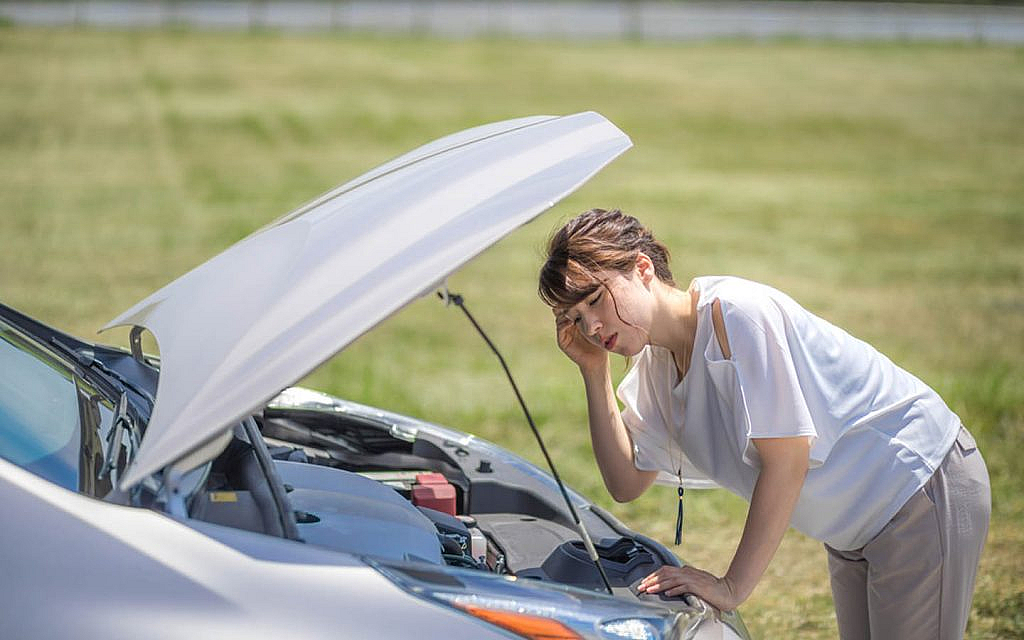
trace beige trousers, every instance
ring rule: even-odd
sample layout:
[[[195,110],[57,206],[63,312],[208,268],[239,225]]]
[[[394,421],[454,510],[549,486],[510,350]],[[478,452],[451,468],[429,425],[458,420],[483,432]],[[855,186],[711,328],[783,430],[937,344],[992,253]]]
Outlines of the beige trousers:
[[[961,426],[957,440],[940,466],[922,489],[915,493],[885,527],[861,549],[841,551],[826,546],[832,587],[840,635],[843,640],[868,639],[962,639],[968,621],[978,564],[987,534],[991,509],[989,476],[982,456],[969,432]]]

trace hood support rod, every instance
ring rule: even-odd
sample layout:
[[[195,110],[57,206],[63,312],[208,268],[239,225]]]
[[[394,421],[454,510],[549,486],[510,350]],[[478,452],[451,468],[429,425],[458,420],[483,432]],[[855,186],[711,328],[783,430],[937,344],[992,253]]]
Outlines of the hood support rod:
[[[524,400],[503,357],[499,351],[464,305],[463,297],[459,294],[451,294],[445,286],[437,295],[447,304],[453,304],[460,308],[493,352],[497,357],[507,377],[551,471],[589,555],[596,567],[608,594],[614,595],[607,575],[600,561],[600,557],[570,498],[566,488],[558,473]]]

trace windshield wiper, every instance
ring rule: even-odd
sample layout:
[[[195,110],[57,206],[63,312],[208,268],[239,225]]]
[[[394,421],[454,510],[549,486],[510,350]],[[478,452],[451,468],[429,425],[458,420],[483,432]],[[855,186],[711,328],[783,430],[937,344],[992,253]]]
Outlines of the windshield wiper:
[[[151,406],[155,404],[155,399],[148,391],[128,379],[116,371],[108,367],[99,360],[94,360],[92,366],[98,369],[102,372],[119,381],[119,382],[147,400]]]
[[[153,396],[146,390],[112,369],[96,358],[93,349],[75,349],[54,336],[50,339],[50,343],[71,357],[82,367],[97,369],[108,376],[113,378],[123,385],[148,401],[152,407],[155,402]]]
[[[124,431],[128,430],[131,443],[129,449],[134,450],[137,446],[137,435],[134,422],[128,412],[128,400],[126,392],[122,392],[115,409],[114,422],[108,434],[107,444],[104,455],[104,462],[97,475],[98,479],[103,480],[116,468],[119,455],[121,450],[124,445],[123,441]]]
[[[122,389],[114,411],[114,421],[108,434],[102,465],[97,473],[97,480],[104,480],[117,466],[117,462],[122,448],[125,429],[129,435],[129,454],[126,458],[126,463],[138,449],[140,444],[139,433],[134,420],[129,413],[129,405],[127,393]],[[151,395],[95,359],[94,351],[88,348],[76,349],[65,343],[56,337],[51,337],[50,344],[69,356],[82,368],[96,368],[119,381],[126,387],[153,403],[153,399]],[[134,492],[123,492],[115,484],[102,500],[119,504],[128,504]]]
[[[127,426],[130,435],[132,448],[136,449],[139,441],[134,422],[128,412],[128,402],[127,393],[122,390],[115,408],[114,422],[108,434],[103,464],[96,477],[102,481],[116,467],[117,459],[121,449],[124,431]],[[85,368],[95,367],[117,379],[130,389],[152,401],[151,396],[130,383],[121,376],[95,359],[92,349],[76,349],[65,343],[56,337],[51,337],[50,343],[66,354],[74,359],[76,363]]]

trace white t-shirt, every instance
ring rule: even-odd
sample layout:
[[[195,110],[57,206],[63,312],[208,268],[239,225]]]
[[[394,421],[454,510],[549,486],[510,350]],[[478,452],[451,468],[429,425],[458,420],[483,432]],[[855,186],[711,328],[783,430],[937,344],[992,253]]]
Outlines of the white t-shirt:
[[[856,549],[868,542],[930,477],[954,442],[961,421],[932,389],[864,342],[807,311],[789,297],[770,287],[738,278],[708,276],[693,280],[698,291],[696,340],[688,371],[681,382],[670,351],[647,345],[616,390],[625,407],[621,413],[633,441],[636,468],[660,471],[659,482],[702,488],[721,486],[749,501],[756,482],[760,461],[751,439],[808,435],[812,438],[808,473],[790,522],[795,528],[840,550]],[[731,359],[724,358],[713,329],[712,302],[720,299]]]

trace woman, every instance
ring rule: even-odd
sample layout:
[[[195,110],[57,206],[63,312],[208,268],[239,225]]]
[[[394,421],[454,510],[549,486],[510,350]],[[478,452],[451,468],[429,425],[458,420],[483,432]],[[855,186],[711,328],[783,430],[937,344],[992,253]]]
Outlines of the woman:
[[[825,543],[840,631],[843,638],[960,638],[966,627],[978,562],[988,528],[990,493],[986,466],[969,433],[933,390],[865,343],[813,315],[776,289],[734,277],[699,277],[684,290],[675,287],[666,250],[633,216],[594,208],[570,221],[552,237],[540,276],[539,295],[554,310],[559,347],[579,368],[585,384],[593,449],[602,477],[613,498],[621,502],[636,499],[657,479],[679,485],[680,512],[684,486],[721,486],[750,501],[746,524],[730,567],[722,578],[692,567],[663,567],[640,582],[638,590],[673,595],[693,592],[724,611],[734,609],[751,594],[790,525]],[[618,390],[621,413],[612,388],[607,352],[635,359]]]

